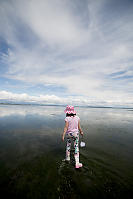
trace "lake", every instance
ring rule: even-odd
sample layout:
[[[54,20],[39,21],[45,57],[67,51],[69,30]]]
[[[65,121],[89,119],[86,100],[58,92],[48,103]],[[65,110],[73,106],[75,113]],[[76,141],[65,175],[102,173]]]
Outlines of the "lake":
[[[83,139],[86,144],[85,148],[80,148],[80,160],[83,164],[83,168],[77,169],[74,168],[73,146],[71,152],[71,162],[67,164],[64,160],[65,156],[65,148],[66,140],[63,144],[61,140],[61,135],[63,131],[65,114],[64,111],[65,107],[61,106],[49,106],[27,105],[0,105],[0,193],[6,197],[19,198],[27,199],[58,198],[70,198],[74,199],[83,198],[97,199],[101,198],[105,199],[124,198],[132,198],[133,188],[133,109],[96,108],[76,107],[77,114],[80,118],[81,122],[81,126],[84,133]]]

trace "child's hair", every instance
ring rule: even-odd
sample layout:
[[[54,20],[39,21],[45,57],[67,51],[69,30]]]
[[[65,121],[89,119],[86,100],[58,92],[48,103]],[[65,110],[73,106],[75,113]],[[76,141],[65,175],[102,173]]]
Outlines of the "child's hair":
[[[73,117],[77,114],[69,113],[71,114],[67,113],[66,112],[66,117],[70,117],[73,116]]]

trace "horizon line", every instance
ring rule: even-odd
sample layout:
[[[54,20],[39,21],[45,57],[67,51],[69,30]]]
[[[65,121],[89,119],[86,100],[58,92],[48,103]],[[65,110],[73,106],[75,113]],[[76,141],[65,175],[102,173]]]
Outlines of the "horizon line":
[[[124,106],[126,107],[122,106],[109,106],[95,105],[76,105],[73,107],[77,107],[90,108],[109,108],[116,109],[114,108],[118,109],[116,108],[121,109],[133,109],[133,107],[128,107]],[[0,105],[30,105],[45,106],[60,106],[64,107],[68,104],[46,104],[32,103],[9,103],[7,102],[3,103],[5,102],[0,102]]]

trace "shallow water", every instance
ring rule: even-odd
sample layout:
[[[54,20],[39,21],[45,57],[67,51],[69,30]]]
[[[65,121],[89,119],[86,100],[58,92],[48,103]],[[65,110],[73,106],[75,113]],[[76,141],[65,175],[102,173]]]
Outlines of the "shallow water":
[[[133,110],[131,109],[94,108],[82,108],[77,107],[76,110],[81,120],[81,125],[84,132],[84,137],[83,139],[86,144],[86,147],[80,149],[80,160],[83,164],[83,168],[78,170],[74,168],[73,147],[71,154],[71,162],[67,164],[64,160],[65,156],[65,142],[62,144],[61,137],[64,125],[64,107],[50,106],[18,105],[0,105],[0,193],[4,193],[4,196],[16,198],[30,198],[34,199],[47,198],[97,198],[132,198],[133,180]]]

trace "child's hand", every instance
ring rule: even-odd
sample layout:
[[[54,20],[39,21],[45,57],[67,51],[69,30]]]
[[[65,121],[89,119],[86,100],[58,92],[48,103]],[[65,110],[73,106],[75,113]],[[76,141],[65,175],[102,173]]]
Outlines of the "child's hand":
[[[64,135],[62,135],[62,140],[64,143]]]
[[[82,130],[80,133],[82,136],[84,134]]]

